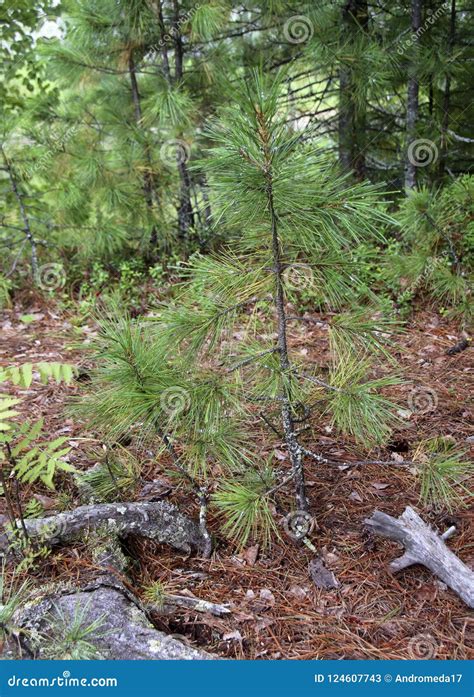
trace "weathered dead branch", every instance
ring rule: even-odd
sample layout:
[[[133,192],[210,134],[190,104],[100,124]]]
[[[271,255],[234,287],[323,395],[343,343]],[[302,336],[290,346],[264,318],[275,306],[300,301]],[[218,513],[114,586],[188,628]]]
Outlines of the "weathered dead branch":
[[[203,537],[198,524],[165,501],[151,502],[98,504],[80,506],[74,510],[43,518],[24,520],[25,526],[30,541],[53,546],[71,542],[79,538],[85,533],[94,531],[99,528],[113,536],[124,538],[130,535],[137,535],[155,540],[160,543],[165,543],[181,551],[189,553],[193,550],[205,550],[207,542]],[[6,552],[13,540],[12,531],[7,529],[0,537],[0,551]],[[20,521],[16,525],[20,530]]]
[[[389,568],[394,573],[402,570],[414,564],[420,564],[424,566],[437,576],[448,586],[470,607],[474,607],[474,572],[455,555],[447,546],[444,541],[452,536],[454,529],[450,528],[444,535],[439,535],[430,528],[411,507],[407,507],[403,513],[398,519],[377,510],[370,517],[364,521],[371,530],[378,535],[398,542],[406,548],[403,555],[391,562]]]

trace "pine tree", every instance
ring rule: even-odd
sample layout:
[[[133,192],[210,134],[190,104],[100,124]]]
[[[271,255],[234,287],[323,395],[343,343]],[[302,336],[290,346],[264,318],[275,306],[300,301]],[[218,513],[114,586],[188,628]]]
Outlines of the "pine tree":
[[[387,255],[386,276],[397,285],[403,278],[407,286],[396,294],[399,306],[424,292],[439,307],[460,318],[467,327],[472,316],[472,270],[474,255],[473,218],[474,182],[472,177],[466,176],[457,180],[443,190],[432,190],[425,186],[413,192],[402,203],[396,215],[402,231],[401,240],[395,252]]]
[[[202,48],[220,28],[228,13],[225,4],[213,3],[195,8],[193,3],[125,2],[86,0],[67,0],[64,36],[43,47],[51,74],[62,87],[59,102],[43,106],[42,117],[58,131],[52,144],[44,128],[37,128],[34,136],[40,147],[38,157],[42,166],[34,171],[48,178],[56,177],[61,185],[48,202],[57,225],[68,229],[67,238],[91,258],[112,256],[118,252],[124,254],[140,245],[147,257],[180,252],[185,255],[204,238],[209,215],[204,173],[198,172],[193,179],[189,171],[188,161],[200,111],[208,108],[209,90],[218,101],[219,91],[214,92],[215,72],[221,61],[219,50],[214,49],[203,59]]]
[[[173,305],[163,309],[159,317],[145,326],[122,319],[103,322],[104,335],[98,349],[99,367],[93,392],[83,409],[115,439],[125,431],[158,434],[177,471],[193,482],[193,488],[205,497],[217,478],[224,477],[214,500],[226,515],[228,531],[241,542],[258,529],[267,538],[272,525],[268,501],[284,484],[293,481],[297,511],[307,512],[304,466],[308,457],[323,465],[329,461],[303,444],[298,424],[309,419],[312,410],[331,413],[334,425],[358,438],[367,447],[385,440],[394,421],[389,401],[378,392],[397,378],[369,376],[371,353],[384,350],[381,333],[391,325],[375,313],[375,295],[357,279],[352,250],[361,240],[381,239],[381,230],[389,220],[377,190],[367,184],[349,184],[303,135],[290,130],[277,104],[283,88],[282,77],[272,83],[258,72],[242,86],[237,99],[207,131],[206,136],[213,144],[204,162],[210,178],[215,226],[225,227],[232,242],[216,256],[198,256],[189,267],[189,280]],[[350,312],[341,312],[329,326],[332,362],[327,381],[318,369],[295,356],[288,338],[289,323],[301,319],[289,314],[289,299],[297,304],[302,287],[323,308],[340,311],[358,298],[361,304]],[[271,462],[261,463],[254,447],[256,414],[285,443],[291,468],[284,473],[273,470]],[[232,331],[239,326],[239,340]]]

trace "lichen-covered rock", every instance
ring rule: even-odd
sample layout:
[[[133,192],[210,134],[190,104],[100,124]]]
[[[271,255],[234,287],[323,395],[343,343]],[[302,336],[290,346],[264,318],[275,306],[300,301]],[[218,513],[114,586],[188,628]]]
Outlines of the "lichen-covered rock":
[[[61,627],[68,622],[72,625],[80,615],[84,628],[96,622],[96,627],[86,640],[98,651],[94,658],[118,660],[195,660],[211,659],[215,657],[180,640],[175,635],[171,637],[155,629],[134,597],[120,582],[112,577],[101,577],[80,590],[61,592],[34,600],[18,611],[15,620],[20,632],[23,652],[21,656],[16,652],[15,658],[60,659],[66,657],[57,654],[61,646]],[[11,641],[11,652],[16,650]]]

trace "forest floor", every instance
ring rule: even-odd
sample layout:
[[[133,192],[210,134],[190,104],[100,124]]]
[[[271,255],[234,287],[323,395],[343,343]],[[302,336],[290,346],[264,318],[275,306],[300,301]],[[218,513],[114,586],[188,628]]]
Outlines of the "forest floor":
[[[318,524],[311,539],[341,584],[336,590],[321,590],[314,586],[307,571],[312,552],[282,534],[269,551],[251,545],[241,553],[222,538],[217,521],[211,515],[210,526],[217,540],[212,559],[184,558],[175,551],[144,540],[131,540],[128,548],[132,561],[128,584],[139,596],[150,582],[161,580],[174,592],[190,593],[210,601],[230,603],[231,614],[220,618],[180,609],[171,616],[154,616],[157,628],[173,634],[183,634],[190,643],[223,657],[253,659],[394,659],[417,658],[459,659],[473,658],[474,621],[467,608],[456,595],[424,568],[415,566],[394,577],[387,570],[388,563],[401,552],[397,545],[371,536],[362,523],[377,508],[398,517],[407,505],[416,506],[424,519],[442,532],[454,522],[458,530],[448,545],[469,565],[474,566],[473,510],[465,509],[442,513],[420,503],[416,471],[398,461],[410,458],[418,441],[436,435],[452,436],[458,445],[468,448],[467,438],[472,435],[472,406],[469,402],[474,365],[472,347],[450,357],[445,352],[460,338],[456,324],[425,310],[409,320],[406,333],[397,338],[400,348],[396,355],[407,383],[392,389],[391,396],[398,402],[404,420],[388,446],[367,453],[330,429],[329,420],[319,419],[307,439],[312,449],[334,460],[385,459],[390,465],[322,466],[310,461],[306,464],[310,509]],[[95,333],[93,324],[47,306],[32,305],[0,312],[0,366],[40,361],[87,362],[87,354],[77,346]],[[43,417],[48,439],[66,435],[72,448],[68,459],[82,471],[95,464],[101,443],[63,410],[71,395],[81,391],[81,383],[68,387],[34,381],[29,389],[1,388],[24,399],[21,408],[30,421]],[[65,581],[79,584],[99,574],[86,543],[56,549],[27,572],[35,584]],[[327,365],[329,354],[324,326],[306,322],[290,328],[291,349],[314,361]],[[37,485],[21,489],[24,502],[36,496],[48,513],[58,509],[58,496],[62,507],[80,505],[72,477],[61,477],[56,493]],[[142,483],[158,480],[165,484],[166,456],[158,461],[149,449],[135,452],[140,461]],[[432,409],[410,412],[410,393],[429,387]],[[164,495],[192,515],[197,514],[194,502],[182,492],[163,486]],[[276,458],[285,461],[284,451],[262,428],[260,438],[262,457],[274,451]],[[290,511],[292,495],[287,491],[287,503]]]

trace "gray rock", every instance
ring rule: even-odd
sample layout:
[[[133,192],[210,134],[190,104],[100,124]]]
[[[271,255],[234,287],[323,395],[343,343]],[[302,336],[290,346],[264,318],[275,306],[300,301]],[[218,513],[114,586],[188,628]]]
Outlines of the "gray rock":
[[[80,590],[57,592],[30,602],[18,612],[15,619],[22,638],[23,656],[11,655],[16,658],[57,659],[70,657],[58,655],[58,651],[62,644],[62,627],[72,624],[79,614],[83,619],[83,626],[87,627],[96,621],[97,627],[86,639],[98,651],[94,658],[117,660],[206,660],[215,658],[209,654],[182,641],[175,635],[169,636],[155,629],[149,621],[136,598],[116,578],[103,576]],[[16,649],[11,641],[11,652]]]

